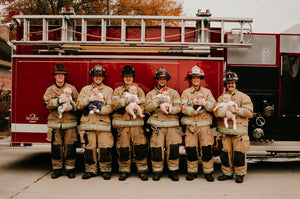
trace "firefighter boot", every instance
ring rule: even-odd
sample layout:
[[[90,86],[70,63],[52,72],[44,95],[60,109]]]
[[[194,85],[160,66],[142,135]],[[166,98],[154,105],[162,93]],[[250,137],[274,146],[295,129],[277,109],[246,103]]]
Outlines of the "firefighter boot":
[[[89,179],[96,176],[96,174],[92,172],[85,172],[83,176],[82,174],[82,179]]]
[[[51,173],[51,178],[54,179],[58,178],[58,177],[62,176],[62,169],[54,169],[52,175]]]
[[[243,181],[244,175],[236,175],[236,177],[235,182],[238,183],[243,183]]]
[[[197,178],[197,174],[195,173],[188,173],[187,177],[186,175],[186,180],[189,181],[191,181],[195,178]]]
[[[75,169],[69,169],[68,168],[67,173],[68,178],[75,178]]]
[[[109,172],[104,172],[102,175],[103,179],[106,180],[110,180],[111,178],[111,173]]]
[[[209,182],[213,182],[214,180],[214,176],[213,178],[212,173],[208,173],[210,174],[205,174],[205,179]]]
[[[120,181],[125,181],[128,177],[129,174],[126,172],[122,172],[124,173],[120,173],[119,180]]]
[[[153,181],[159,181],[161,177],[161,173],[160,172],[158,173],[154,173],[153,175],[153,179],[152,177]]]
[[[233,179],[233,176],[230,176],[223,174],[220,176],[218,176],[218,181],[223,181],[231,179]]]
[[[169,178],[173,181],[179,181],[179,178],[176,171],[170,171],[169,174]]]
[[[138,175],[141,180],[143,181],[147,181],[148,179],[148,174],[145,172],[141,173],[138,174]]]

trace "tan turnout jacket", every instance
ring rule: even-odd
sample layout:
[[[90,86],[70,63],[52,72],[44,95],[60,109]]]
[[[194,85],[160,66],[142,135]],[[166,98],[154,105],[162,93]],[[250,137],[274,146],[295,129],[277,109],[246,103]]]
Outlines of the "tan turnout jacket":
[[[48,117],[48,125],[47,123],[48,128],[57,129],[66,129],[73,128],[77,126],[77,115],[73,112],[78,110],[77,109],[76,105],[73,105],[73,110],[71,111],[65,112],[62,114],[62,118],[59,118],[59,113],[58,115],[57,107],[60,105],[58,101],[59,97],[63,92],[63,90],[67,87],[71,88],[72,90],[72,98],[75,103],[78,97],[78,92],[76,88],[70,84],[66,83],[61,87],[59,87],[55,84],[54,84],[48,88],[47,89],[44,95],[44,104],[46,108],[50,110],[50,113]]]
[[[78,109],[84,112],[82,115],[81,120],[80,130],[83,131],[91,130],[98,131],[110,131],[111,129],[111,120],[109,115],[112,111],[111,104],[113,89],[107,86],[102,83],[102,84],[98,86],[98,88],[101,94],[102,94],[106,104],[102,104],[100,113],[95,112],[94,114],[88,114],[88,110],[83,109],[87,109],[90,102],[89,99],[92,93],[92,89],[96,86],[94,84],[83,87],[80,93],[78,98],[77,105]]]
[[[238,110],[236,114],[236,117],[237,129],[233,129],[232,126],[232,121],[230,120],[228,121],[229,127],[230,128],[225,128],[224,120],[223,119],[225,116],[226,112],[226,108],[221,107],[217,109],[214,113],[217,118],[217,122],[218,130],[221,133],[225,134],[240,135],[247,134],[248,132],[248,118],[251,118],[253,115],[253,105],[251,100],[249,96],[237,90],[235,90],[231,95],[231,100],[237,104],[238,106]],[[221,103],[223,98],[224,93],[228,93],[229,92],[224,92],[218,99],[218,103]]]
[[[216,102],[210,90],[203,87],[202,87],[198,90],[204,93],[205,104],[203,112],[199,114],[195,114],[195,111],[193,107],[193,101],[197,93],[196,89],[192,87],[189,88],[183,91],[181,98],[182,104],[182,112],[184,115],[181,120],[181,123],[184,125],[206,126],[213,124],[212,123],[212,116],[211,112],[212,112],[215,106],[215,102]]]
[[[129,104],[127,100],[124,96],[124,92],[128,92],[128,88],[125,84],[116,88],[113,93],[112,102],[112,107],[115,112],[114,111],[113,117],[113,121],[112,123],[113,127],[117,128],[124,127],[142,126],[144,125],[144,121],[137,113],[137,118],[133,119],[130,114],[125,111],[125,107]],[[137,86],[138,92],[137,94],[139,99],[140,99],[145,96],[144,92],[138,85],[134,83],[135,86]],[[143,103],[139,105],[143,108],[141,109],[144,110]]]
[[[178,116],[177,114],[181,112],[181,102],[180,97],[177,91],[173,89],[169,88],[170,97],[172,105],[172,113],[167,115],[160,110],[160,106],[159,99],[153,99],[156,95],[161,94],[161,90],[157,88],[155,88],[146,95],[146,103],[145,108],[146,112],[150,113],[151,115],[147,122],[149,124],[158,127],[178,127],[179,125],[179,121]]]

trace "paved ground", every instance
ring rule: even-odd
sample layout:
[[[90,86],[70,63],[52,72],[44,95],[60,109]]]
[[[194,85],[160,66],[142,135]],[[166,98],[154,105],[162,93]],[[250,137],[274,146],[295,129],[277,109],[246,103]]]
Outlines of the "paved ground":
[[[154,182],[150,177],[149,181],[141,181],[134,172],[126,181],[120,182],[116,171],[110,181],[104,181],[100,176],[87,180],[82,180],[81,176],[83,173],[83,159],[82,150],[79,150],[79,156],[77,167],[79,171],[75,179],[68,179],[65,175],[55,180],[50,178],[51,169],[50,164],[50,149],[48,145],[35,146],[29,147],[10,147],[6,144],[0,141],[0,199],[78,199],[87,198],[92,199],[96,198],[111,199],[162,199],[203,198],[207,199],[218,198],[238,199],[242,198],[261,199],[278,199],[285,198],[298,199],[300,195],[300,162],[261,162],[253,164],[249,164],[248,174],[243,184],[237,184],[232,180],[224,182],[217,181],[210,183],[206,182],[201,174],[195,180],[190,182],[185,180],[185,168],[181,171],[179,182],[172,182],[168,177],[166,172],[160,181]],[[215,164],[216,171],[214,175],[216,178],[220,173],[220,164]],[[182,168],[186,165],[182,161]]]

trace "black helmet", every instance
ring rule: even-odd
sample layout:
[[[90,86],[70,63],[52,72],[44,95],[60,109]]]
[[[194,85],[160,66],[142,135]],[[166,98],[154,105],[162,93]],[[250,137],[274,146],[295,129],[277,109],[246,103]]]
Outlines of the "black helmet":
[[[53,72],[52,74],[54,75],[58,74],[62,74],[67,75],[68,74],[66,70],[65,69],[65,65],[62,63],[61,62],[57,63],[54,67]]]
[[[239,79],[237,74],[235,72],[229,71],[227,72],[226,73],[223,78],[223,80],[224,84],[225,84],[229,82],[238,82]]]
[[[172,77],[170,76],[168,70],[166,68],[162,67],[160,68],[158,68],[155,73],[155,79],[162,78],[166,78],[168,80]]]
[[[132,66],[128,65],[125,65],[127,66],[123,67],[121,76],[123,77],[126,76],[133,76],[134,79],[136,77],[135,70]]]
[[[107,76],[106,72],[105,74],[105,68],[104,70],[103,66],[99,65],[95,65],[89,73],[90,76],[98,76],[96,75],[101,76]]]

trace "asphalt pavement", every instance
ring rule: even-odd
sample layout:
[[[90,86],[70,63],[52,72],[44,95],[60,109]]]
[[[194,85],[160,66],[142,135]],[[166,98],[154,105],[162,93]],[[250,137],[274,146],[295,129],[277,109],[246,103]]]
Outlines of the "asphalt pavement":
[[[215,199],[222,198],[239,199],[243,198],[260,199],[298,199],[300,195],[300,162],[260,162],[248,164],[248,173],[243,184],[238,184],[233,180],[208,182],[204,179],[204,175],[200,173],[196,179],[192,181],[185,181],[186,171],[185,162],[181,160],[181,170],[179,175],[180,179],[178,182],[174,182],[169,179],[166,171],[160,181],[153,181],[150,175],[149,181],[141,181],[134,170],[130,177],[125,181],[118,181],[118,172],[114,172],[111,180],[106,181],[100,176],[95,177],[85,181],[81,177],[84,171],[83,158],[83,149],[78,149],[77,174],[74,179],[68,179],[65,175],[56,179],[51,179],[50,148],[50,144],[42,145],[35,145],[28,147],[10,147],[8,138],[0,140],[0,199],[80,199],[84,198],[93,199],[130,199],[169,199],[196,198]],[[215,179],[221,174],[220,169],[220,164],[216,163],[214,175]]]

